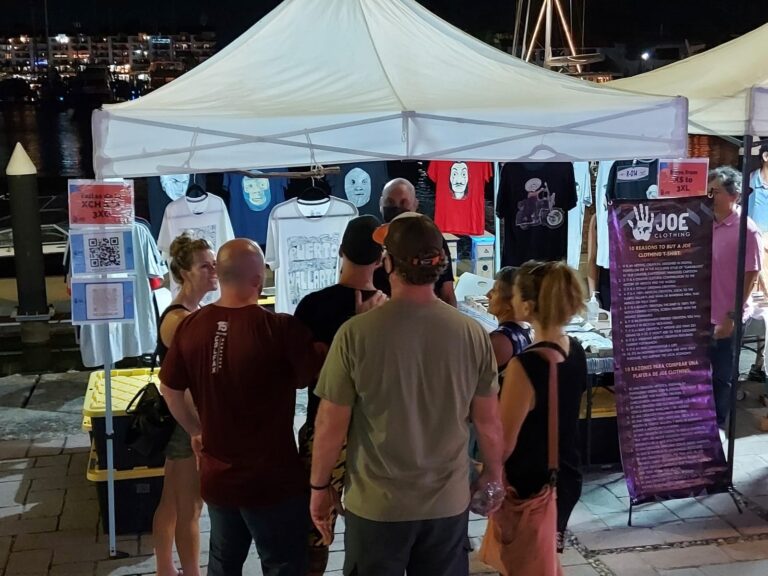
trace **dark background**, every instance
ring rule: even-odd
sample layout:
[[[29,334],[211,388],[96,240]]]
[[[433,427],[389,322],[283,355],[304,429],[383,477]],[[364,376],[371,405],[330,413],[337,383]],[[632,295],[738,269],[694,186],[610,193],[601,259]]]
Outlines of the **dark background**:
[[[675,41],[687,39],[693,42],[718,43],[755,28],[768,21],[767,0],[561,0],[566,12],[573,8],[573,25],[576,38],[581,39],[584,8],[586,12],[585,46],[596,47],[622,42],[632,45],[666,40]],[[204,28],[216,30],[222,46],[235,38],[268,12],[279,4],[278,0],[48,0],[51,35],[61,32],[108,33],[141,31],[150,33],[184,31],[194,31]],[[421,0],[422,4],[453,24],[484,40],[489,40],[492,33],[513,30],[516,0]],[[2,0],[2,16],[0,20],[0,34],[42,34],[44,30],[43,0]]]

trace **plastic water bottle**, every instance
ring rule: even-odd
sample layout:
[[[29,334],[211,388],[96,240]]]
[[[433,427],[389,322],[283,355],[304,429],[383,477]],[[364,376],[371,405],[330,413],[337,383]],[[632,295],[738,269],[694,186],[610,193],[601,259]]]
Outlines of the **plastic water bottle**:
[[[470,509],[473,513],[484,516],[487,516],[491,510],[495,509],[503,501],[505,494],[505,490],[501,483],[497,482],[489,482],[483,487],[476,490],[471,497]]]
[[[586,306],[587,310],[587,321],[591,323],[595,323],[599,320],[600,304],[597,298],[598,292],[593,292],[590,300],[588,301]]]

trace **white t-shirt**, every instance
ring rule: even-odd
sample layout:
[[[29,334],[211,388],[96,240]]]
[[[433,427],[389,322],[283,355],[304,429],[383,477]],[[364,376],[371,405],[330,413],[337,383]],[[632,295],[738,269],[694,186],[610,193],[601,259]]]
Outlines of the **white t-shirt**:
[[[148,227],[136,221],[133,226],[133,239],[136,268],[134,294],[136,320],[133,324],[119,323],[112,324],[109,333],[112,361],[116,362],[127,357],[135,357],[151,353],[155,350],[157,339],[157,320],[152,293],[149,283],[149,277],[162,278],[167,272],[163,259]],[[82,325],[80,333],[80,347],[83,364],[87,367],[104,366],[103,343],[107,336],[107,325]]]
[[[614,161],[601,161],[599,163],[595,189],[596,215],[596,229],[597,241],[596,264],[603,268],[609,268],[610,264],[609,247],[607,188],[609,176]]]
[[[577,201],[575,206],[568,213],[568,233],[567,262],[569,266],[578,271],[580,263],[583,239],[583,226],[586,207],[592,205],[592,191],[589,162],[573,162],[574,170],[574,175],[576,183]]]
[[[266,262],[275,273],[275,284],[276,292],[275,311],[292,314],[300,301],[306,295],[337,283],[339,272],[339,246],[348,222],[358,215],[357,208],[351,203],[332,196],[318,203],[307,203],[294,199],[279,204],[273,208],[270,214],[266,247]]]
[[[215,253],[225,243],[235,237],[226,207],[221,198],[210,193],[199,199],[189,199],[185,196],[173,201],[166,207],[158,238],[158,247],[166,259],[170,262],[170,247],[173,240],[184,232],[188,232],[193,238],[203,238],[207,240]],[[217,300],[220,295],[219,290],[208,293],[201,303],[207,304]],[[174,296],[179,292],[179,286],[171,276],[170,281],[171,291]]]

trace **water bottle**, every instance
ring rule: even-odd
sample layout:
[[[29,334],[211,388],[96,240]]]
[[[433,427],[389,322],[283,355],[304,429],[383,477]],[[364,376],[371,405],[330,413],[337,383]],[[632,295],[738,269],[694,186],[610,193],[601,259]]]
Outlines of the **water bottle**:
[[[505,494],[505,490],[501,483],[493,481],[488,483],[474,492],[471,499],[470,509],[473,513],[484,516],[487,516],[491,510],[495,509],[503,501]]]
[[[598,292],[593,292],[591,298],[587,303],[587,321],[590,323],[595,323],[599,320],[600,304],[597,298]]]

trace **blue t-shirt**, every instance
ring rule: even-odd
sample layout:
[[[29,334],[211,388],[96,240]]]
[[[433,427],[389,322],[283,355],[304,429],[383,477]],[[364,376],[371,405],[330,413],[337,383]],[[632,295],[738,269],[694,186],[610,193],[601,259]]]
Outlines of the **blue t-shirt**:
[[[285,192],[288,182],[287,178],[256,178],[248,177],[238,173],[225,173],[223,180],[223,185],[230,193],[229,208],[230,218],[234,232],[237,237],[249,238],[262,245],[266,244],[269,216],[272,208],[285,200]],[[257,173],[262,172],[259,170],[251,170],[248,172]],[[274,171],[281,172],[285,169],[274,169]]]
[[[756,170],[752,172],[749,185],[753,192],[749,195],[748,209],[748,213],[762,233],[768,232],[768,183],[761,178],[760,170]]]

